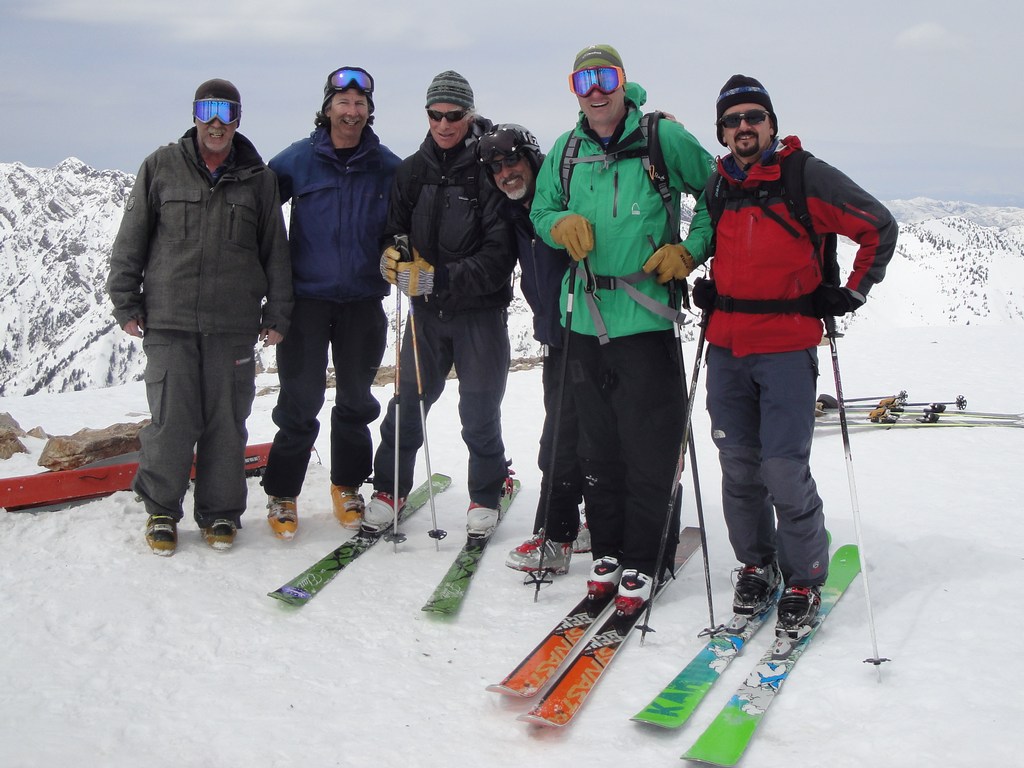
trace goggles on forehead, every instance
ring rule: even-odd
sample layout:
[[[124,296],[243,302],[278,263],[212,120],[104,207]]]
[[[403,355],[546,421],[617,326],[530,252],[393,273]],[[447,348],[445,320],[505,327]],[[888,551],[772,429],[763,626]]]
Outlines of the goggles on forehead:
[[[372,95],[374,88],[374,82],[372,77],[362,69],[349,67],[344,67],[337,70],[330,75],[328,81],[333,88],[340,90],[345,90],[352,87],[356,88],[364,93]]]
[[[577,96],[584,97],[589,95],[595,88],[605,94],[610,94],[622,85],[625,81],[624,69],[616,66],[603,66],[579,70],[570,74],[569,79],[570,88]]]
[[[220,99],[207,98],[194,101],[193,112],[195,118],[206,125],[216,118],[226,125],[237,122],[241,113],[241,107],[239,102]]]

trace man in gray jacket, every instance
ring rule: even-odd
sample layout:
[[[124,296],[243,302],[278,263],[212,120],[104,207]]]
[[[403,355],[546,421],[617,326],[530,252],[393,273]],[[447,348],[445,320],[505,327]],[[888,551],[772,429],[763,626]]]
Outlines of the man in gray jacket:
[[[292,306],[291,268],[276,180],[250,141],[237,132],[241,113],[239,90],[228,81],[214,78],[198,86],[193,105],[194,126],[175,143],[156,150],[141,165],[113,246],[107,288],[118,324],[131,336],[142,337],[147,359],[145,378],[152,421],[140,432],[141,456],[133,487],[149,513],[145,538],[155,554],[170,555],[176,550],[177,530],[195,453],[194,516],[208,544],[216,550],[230,549],[247,502],[244,462],[248,418],[255,393],[255,342],[258,336],[265,346],[277,344],[286,334]]]

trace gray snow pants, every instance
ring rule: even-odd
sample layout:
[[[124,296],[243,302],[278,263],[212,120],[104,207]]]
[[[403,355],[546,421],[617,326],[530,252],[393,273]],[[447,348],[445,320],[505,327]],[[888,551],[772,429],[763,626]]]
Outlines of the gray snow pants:
[[[189,482],[194,453],[196,461],[194,516],[200,527],[207,527],[219,519],[230,519],[240,526],[240,518],[246,507],[247,488],[244,472],[244,455],[248,436],[245,424],[255,397],[254,335],[246,334],[205,334],[147,328],[143,343],[147,358],[145,381],[152,422],[140,431],[141,451],[139,469],[132,488],[142,499],[149,514],[167,514],[180,521],[183,516],[182,504]]]
[[[713,439],[718,449],[722,473],[723,511],[736,558],[744,564],[763,565],[776,558],[787,585],[810,586],[823,584],[827,575],[828,545],[823,509],[809,465],[817,382],[817,349],[734,357],[730,351],[710,344],[707,355],[707,406],[710,413]]]

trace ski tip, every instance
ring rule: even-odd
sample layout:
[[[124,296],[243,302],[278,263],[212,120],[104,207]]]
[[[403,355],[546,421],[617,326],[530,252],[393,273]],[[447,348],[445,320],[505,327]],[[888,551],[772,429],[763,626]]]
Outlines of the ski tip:
[[[538,689],[524,691],[510,687],[502,683],[503,684],[492,684],[487,686],[485,690],[520,699],[528,698],[537,692]]]
[[[517,720],[525,722],[533,725],[546,727],[549,728],[561,728],[566,724],[553,722],[539,715],[528,712],[518,716]]]

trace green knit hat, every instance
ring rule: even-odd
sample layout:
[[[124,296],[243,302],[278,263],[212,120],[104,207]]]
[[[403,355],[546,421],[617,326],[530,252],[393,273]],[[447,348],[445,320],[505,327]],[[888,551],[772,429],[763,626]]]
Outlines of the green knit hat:
[[[467,80],[457,72],[449,70],[438,74],[432,81],[426,92],[426,107],[439,103],[450,103],[471,111],[475,108],[473,91]]]
[[[616,66],[624,70],[622,60],[616,49],[609,45],[603,44],[595,44],[587,47],[580,51],[576,56],[572,72],[584,69],[606,66]]]

